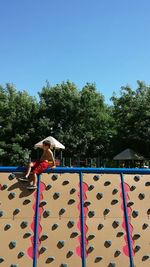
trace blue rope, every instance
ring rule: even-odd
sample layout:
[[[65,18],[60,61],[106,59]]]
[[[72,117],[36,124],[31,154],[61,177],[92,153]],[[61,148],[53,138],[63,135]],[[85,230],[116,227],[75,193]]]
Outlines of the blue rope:
[[[82,246],[82,267],[86,267],[86,251],[85,236],[85,231],[84,224],[85,226],[84,215],[84,196],[83,181],[83,174],[84,173],[80,172],[80,198],[81,214],[81,240],[82,244],[81,242]]]
[[[126,227],[127,235],[128,245],[129,249],[130,263],[130,267],[134,267],[133,257],[132,250],[132,243],[130,233],[130,228],[128,216],[128,211],[127,206],[126,195],[124,183],[124,178],[123,173],[120,174],[121,178],[122,191],[123,197],[124,212],[125,218]]]

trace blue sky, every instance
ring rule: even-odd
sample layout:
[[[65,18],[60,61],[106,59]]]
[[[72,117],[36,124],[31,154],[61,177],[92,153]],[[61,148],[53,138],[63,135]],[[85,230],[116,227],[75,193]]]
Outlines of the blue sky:
[[[105,96],[106,103],[115,91],[118,95],[121,86],[128,84],[135,90],[137,86],[136,80],[143,80],[150,85],[150,0],[62,0],[0,0],[0,84],[3,85],[8,82],[15,83],[17,90],[27,90],[29,94],[37,96],[37,92],[41,90],[47,80],[53,85],[69,80],[73,82],[81,89],[87,82],[91,83],[95,82],[98,90]]]

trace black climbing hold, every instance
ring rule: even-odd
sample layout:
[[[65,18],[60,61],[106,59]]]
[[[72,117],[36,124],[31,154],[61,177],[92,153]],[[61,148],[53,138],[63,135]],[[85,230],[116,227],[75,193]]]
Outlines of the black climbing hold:
[[[14,180],[12,179],[16,178],[15,174],[11,173],[13,174],[10,174],[8,178],[10,180]]]
[[[104,226],[104,225],[100,223],[97,228],[99,230],[101,230]]]
[[[47,249],[47,247],[43,247],[45,246],[41,247],[40,252],[40,253],[44,253]]]
[[[74,225],[75,224],[74,221],[69,221],[67,225],[69,227],[67,228],[72,228]]]
[[[118,189],[116,188],[114,189],[113,189],[112,193],[113,195],[117,193],[118,191]]]
[[[53,224],[52,229],[52,230],[56,230],[57,229],[59,225],[57,224]]]
[[[130,201],[127,203],[127,207],[131,207],[130,206],[134,205],[134,202]]]
[[[120,224],[118,220],[117,222],[116,219],[112,224],[113,228],[117,228],[119,225]]]
[[[119,232],[118,232],[116,236],[119,237],[123,236],[124,234],[125,233],[121,231]]]
[[[78,236],[78,232],[73,232],[72,234],[71,232],[70,238],[76,238],[74,237]]]
[[[116,264],[112,262],[109,262],[111,263],[107,266],[110,267],[116,267]]]
[[[136,218],[139,214],[139,212],[135,210],[132,212],[133,219],[134,218]]]
[[[95,236],[95,235],[92,234],[88,236],[87,239],[87,240],[91,240],[96,237]]]
[[[55,259],[55,257],[48,257],[46,261],[46,263],[50,263],[54,261]]]
[[[140,179],[140,176],[136,175],[135,177],[134,175],[134,179],[137,183]]]
[[[68,202],[68,205],[71,205],[76,202],[75,201],[74,199],[70,199]]]
[[[100,178],[100,176],[99,175],[95,175],[93,178],[94,181],[98,181]]]
[[[18,264],[11,264],[10,267],[18,267]]]
[[[27,238],[31,236],[33,234],[30,232],[28,232],[24,234],[23,238]]]
[[[47,201],[41,201],[39,205],[41,207],[45,206],[47,203]]]
[[[61,240],[57,243],[57,246],[60,250],[63,246],[64,248],[65,242],[62,240]]]
[[[149,181],[145,183],[145,186],[150,186],[150,181]]]
[[[74,194],[76,191],[75,187],[74,189],[73,187],[70,191],[70,194]]]
[[[104,184],[104,186],[108,186],[112,183],[110,181],[106,181]]]
[[[90,252],[94,251],[94,246],[90,246],[87,251],[87,253],[92,253]]]
[[[139,197],[140,200],[143,200],[145,198],[145,194],[144,193],[140,193],[138,197]]]
[[[134,234],[133,239],[134,240],[135,240],[139,239],[141,235],[139,234]]]
[[[66,181],[63,181],[62,185],[68,185],[69,184],[69,180],[64,180]]]
[[[3,217],[4,213],[4,211],[0,211],[0,217]]]
[[[46,190],[48,190],[52,188],[52,186],[53,185],[49,184],[46,186]]]
[[[59,198],[60,197],[60,193],[59,192],[55,192],[53,196],[53,197],[55,200]]]
[[[139,245],[136,245],[134,249],[134,251],[135,253],[139,251],[141,248]]]
[[[74,253],[75,252],[71,250],[69,251],[68,252],[66,256],[68,258],[70,258]]]
[[[12,199],[16,197],[16,193],[15,192],[11,192],[8,196],[9,199]]]
[[[23,221],[21,224],[21,228],[24,228],[28,226],[28,222],[27,221]]]
[[[20,253],[19,251],[18,258],[22,258],[25,254],[25,252],[21,251]]]
[[[68,267],[68,264],[64,263],[59,266],[61,267]]]
[[[26,199],[23,201],[23,205],[26,205],[30,203],[32,201],[30,199]]]
[[[11,241],[9,245],[10,248],[12,249],[16,247],[16,241]]]
[[[4,228],[5,232],[6,231],[11,228],[11,224],[6,224]]]
[[[111,246],[112,245],[112,241],[108,240],[107,239],[104,243],[104,246],[107,248]]]
[[[145,260],[149,259],[150,256],[149,255],[145,255],[142,257],[142,261],[147,261]]]
[[[113,199],[111,202],[111,205],[114,205],[118,203],[118,200],[117,199]]]
[[[4,262],[4,258],[0,257],[0,263]]]
[[[95,258],[95,263],[96,263],[100,262],[103,258],[104,257],[98,256]]]
[[[95,211],[89,211],[88,216],[91,217],[89,218],[94,217],[95,213]]]
[[[110,209],[106,208],[103,213],[105,215],[107,215],[110,211]]]
[[[90,201],[86,201],[84,204],[84,207],[87,207],[92,204],[91,203]]]
[[[133,191],[136,189],[136,185],[135,187],[134,185],[130,187],[130,190]]]
[[[150,209],[148,209],[147,212],[148,215],[150,215]]]
[[[44,217],[46,217],[50,216],[50,211],[49,210],[45,210],[43,214]]]
[[[143,231],[144,230],[149,226],[147,223],[144,223],[142,227]]]
[[[118,257],[121,253],[121,251],[120,250],[116,250],[114,254],[115,257]]]
[[[3,190],[7,189],[8,187],[8,185],[7,184],[3,184],[2,189]]]
[[[47,239],[48,237],[48,235],[47,234],[43,234],[41,237],[41,241],[43,241]]]
[[[94,185],[90,185],[88,188],[88,191],[90,191],[94,189]]]
[[[67,209],[63,208],[59,211],[59,215],[63,215],[66,211],[66,210]]]
[[[51,179],[54,181],[56,181],[58,179],[58,175],[52,175]]]
[[[97,192],[96,198],[99,200],[103,198],[103,193],[99,192],[98,194]]]
[[[17,215],[20,211],[20,209],[18,208],[16,208],[13,213],[13,215]]]

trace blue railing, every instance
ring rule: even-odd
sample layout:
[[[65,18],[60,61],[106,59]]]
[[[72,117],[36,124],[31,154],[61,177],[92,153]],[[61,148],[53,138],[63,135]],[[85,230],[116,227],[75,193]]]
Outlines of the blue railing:
[[[82,267],[86,267],[86,248],[85,239],[84,218],[84,200],[83,179],[83,174],[86,173],[95,173],[116,174],[120,174],[121,181],[122,185],[122,191],[123,197],[124,211],[126,226],[127,236],[129,249],[130,263],[130,267],[134,267],[133,257],[132,252],[132,243],[130,234],[130,230],[128,214],[127,205],[127,199],[125,190],[124,179],[123,175],[126,174],[150,174],[150,169],[143,169],[135,168],[131,169],[123,168],[83,168],[75,167],[77,168],[62,167],[58,167],[54,169],[49,168],[44,172],[47,173],[77,173],[79,174],[80,184],[80,197],[81,217],[80,215],[81,221],[81,231],[82,253]],[[38,181],[38,186],[36,204],[35,224],[34,241],[34,250],[33,263],[33,267],[37,267],[38,245],[38,236],[39,214],[40,192],[40,175]],[[9,167],[7,166],[3,166],[1,167],[0,168],[0,172],[9,172],[7,173],[14,172],[22,172],[26,171],[26,167],[17,167],[13,166]]]

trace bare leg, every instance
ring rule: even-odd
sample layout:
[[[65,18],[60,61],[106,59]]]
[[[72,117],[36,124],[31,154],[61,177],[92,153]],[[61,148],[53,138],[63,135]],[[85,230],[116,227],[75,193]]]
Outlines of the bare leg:
[[[25,176],[28,177],[31,171],[32,166],[33,168],[33,163],[31,162],[28,166],[27,172]]]
[[[34,172],[32,176],[33,177],[32,180],[33,181],[33,185],[36,186],[37,184],[37,176]]]

